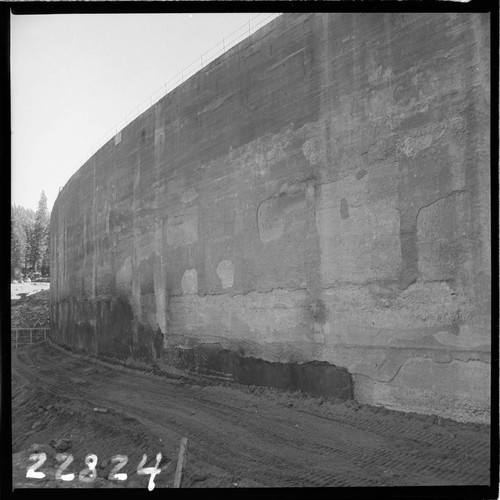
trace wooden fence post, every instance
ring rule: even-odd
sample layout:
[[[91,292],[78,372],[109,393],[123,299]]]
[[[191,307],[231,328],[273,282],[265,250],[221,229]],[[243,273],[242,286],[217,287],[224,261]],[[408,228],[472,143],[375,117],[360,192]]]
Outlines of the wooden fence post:
[[[16,350],[18,347],[18,338],[19,330],[16,329]]]
[[[34,343],[33,342],[33,329],[30,329],[30,344]]]

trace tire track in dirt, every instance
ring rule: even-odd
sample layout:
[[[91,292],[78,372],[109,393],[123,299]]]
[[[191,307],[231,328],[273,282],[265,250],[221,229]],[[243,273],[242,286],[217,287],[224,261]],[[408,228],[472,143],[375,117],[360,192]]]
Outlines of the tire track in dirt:
[[[233,460],[236,455],[242,459],[237,462],[242,467],[250,461],[254,464],[264,465],[267,469],[272,462],[274,467],[278,467],[280,472],[288,470],[296,471],[297,467],[303,466],[302,455],[298,461],[291,461],[286,458],[290,451],[290,445],[291,441],[285,432],[281,432],[271,441],[273,444],[273,453],[266,452],[254,447],[249,447],[244,444],[247,442],[252,442],[255,436],[251,435],[246,437],[240,436],[240,444],[244,451],[239,450],[235,452],[234,448],[226,446],[224,442],[226,436],[222,435],[220,440],[211,440],[207,445],[212,452],[207,458],[211,461],[216,460],[222,448],[225,452],[233,455]],[[281,478],[287,485],[303,485],[305,481],[310,486],[323,485],[324,481],[318,481],[316,477],[320,475],[318,470],[315,475],[307,474],[298,474],[294,471],[291,475],[282,473]],[[203,439],[207,441],[207,434],[209,435],[212,429],[206,426],[201,433],[198,428],[193,429],[182,424],[178,430],[181,433],[186,433],[195,434],[195,440]],[[117,409],[116,403],[126,399],[126,393],[121,394],[116,391],[116,386],[113,390],[115,403],[114,407]],[[267,431],[269,426],[277,427],[272,425],[272,421],[264,423],[259,429],[259,433],[263,434]],[[331,483],[332,479],[331,467],[323,474]],[[278,458],[277,445],[281,440],[281,448],[284,448],[284,457],[281,452]],[[176,426],[178,423],[178,418],[174,418],[168,421],[169,426]],[[308,444],[307,440],[302,439],[298,444],[300,449]],[[266,471],[265,476],[270,475],[272,480],[276,480],[276,470],[268,474]],[[176,412],[180,418],[185,413],[184,408]],[[352,474],[354,468],[352,462],[348,468]],[[241,408],[231,408],[241,414],[242,412]],[[326,447],[328,452],[332,451],[333,447]],[[141,417],[147,416],[147,413],[141,412]],[[120,410],[125,410],[122,404]],[[179,400],[175,399],[178,407]],[[341,446],[346,446],[346,443],[342,443]],[[378,480],[375,484],[381,484]],[[314,445],[313,452],[316,452]],[[198,422],[197,427],[201,427]],[[295,428],[292,432],[296,433]],[[137,410],[134,414],[137,416]],[[376,481],[370,481],[371,484]],[[198,398],[197,402],[201,402]]]
[[[340,451],[341,455],[346,456],[348,457],[346,458],[351,458],[350,454],[346,454],[344,448],[344,452]],[[388,461],[387,463],[384,459],[383,465],[387,464],[392,465],[395,463],[392,461]],[[385,456],[388,456],[388,454],[386,453],[382,454]],[[381,454],[378,454],[378,457],[381,458]],[[429,464],[427,464],[427,469],[429,466]],[[353,450],[356,452],[359,450]],[[175,422],[175,419],[174,420]]]
[[[432,418],[410,418],[404,414],[382,413],[364,408],[358,412],[340,404],[335,405],[331,414],[283,407],[264,397],[252,395],[234,388],[211,386],[197,386],[128,370],[118,369],[81,359],[52,346],[45,345],[17,351],[13,361],[13,370],[34,384],[41,384],[62,395],[91,400],[97,405],[106,406],[135,418],[158,431],[189,437],[191,451],[196,457],[231,473],[270,486],[356,486],[446,484],[488,484],[488,437],[484,431],[475,433],[462,424],[444,423],[441,432],[430,431],[423,426],[430,425]],[[454,437],[463,428],[463,436]]]
[[[220,456],[228,453],[232,455],[232,462],[237,455],[241,459],[238,464],[240,469],[250,461],[255,462],[266,467],[266,472],[261,474],[264,478],[269,477],[270,481],[276,481],[276,470],[269,472],[269,466],[271,461],[284,470],[289,470],[291,464],[283,461],[277,461],[275,456],[256,453],[256,449],[249,449],[247,452],[237,451],[226,445],[223,434],[220,439],[216,440],[210,437],[211,428],[207,428],[202,432],[198,429],[199,423],[195,428],[185,425],[175,416],[166,420],[166,424],[170,427],[175,427],[180,435],[191,434],[190,442],[195,444],[195,449],[197,442],[205,440],[205,451],[211,451],[206,456],[210,461],[222,466],[227,466],[227,461],[223,461],[219,460]],[[110,405],[110,400],[97,397],[93,394],[92,401],[102,404],[106,402],[108,407],[123,411],[132,415],[140,420],[151,422],[149,412],[137,408],[131,413],[128,407],[120,402],[123,398],[118,395],[119,401],[115,401]],[[85,396],[84,392],[78,389],[73,389],[64,383],[64,377],[58,377],[59,384],[56,393],[68,395],[69,392],[77,393],[80,398]],[[33,382],[37,382],[37,377],[24,367],[23,374]],[[290,478],[282,474],[282,478],[286,483],[291,482],[286,480]],[[26,365],[36,366],[31,361],[26,363]],[[298,485],[297,480],[290,484]],[[43,362],[43,360],[37,359],[38,363]],[[182,416],[182,410],[179,415]],[[26,357],[25,353],[22,357]]]
[[[428,475],[429,471],[439,479],[454,473],[456,468],[455,461],[444,462],[442,456],[436,456],[433,461],[427,457],[420,463],[415,463],[415,455],[404,450],[400,450],[396,461],[393,452],[376,450],[370,457],[361,458],[367,446],[358,446],[343,439],[338,440],[333,445],[327,446],[321,443],[321,438],[319,434],[311,432],[307,429],[300,430],[304,439],[294,438],[296,445],[321,454],[329,454],[334,452],[349,462],[355,461],[368,468],[374,460],[380,467],[387,468],[400,469],[400,473],[406,472],[408,463],[414,462],[414,471]],[[279,431],[280,427],[272,424],[274,420],[270,420],[267,425],[262,427],[259,432],[269,438],[271,442],[287,442],[287,433]],[[241,413],[247,415],[248,411],[233,406],[204,399],[203,403],[210,406],[213,411],[226,407],[230,416],[235,413]],[[468,480],[474,481],[474,476],[465,469],[462,472]],[[245,426],[245,420],[240,419],[241,426]]]

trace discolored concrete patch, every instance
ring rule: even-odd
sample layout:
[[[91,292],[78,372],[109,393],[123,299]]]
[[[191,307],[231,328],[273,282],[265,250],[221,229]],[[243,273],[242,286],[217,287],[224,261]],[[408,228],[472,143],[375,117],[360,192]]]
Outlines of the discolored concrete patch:
[[[216,270],[217,274],[221,281],[222,288],[225,289],[233,287],[234,277],[234,267],[233,263],[229,260],[222,260],[218,265]]]
[[[332,396],[341,399],[351,399],[353,395],[353,386],[350,374],[345,370],[325,362],[293,363],[270,362],[257,358],[243,356],[236,352],[225,349],[216,344],[204,344],[189,348],[170,348],[165,355],[168,361],[178,368],[202,375],[206,375],[224,380],[230,379],[243,384],[272,387],[294,391],[300,390],[307,394],[316,395]]]
[[[189,269],[184,272],[181,283],[183,294],[197,294],[198,290],[198,278],[196,269]]]

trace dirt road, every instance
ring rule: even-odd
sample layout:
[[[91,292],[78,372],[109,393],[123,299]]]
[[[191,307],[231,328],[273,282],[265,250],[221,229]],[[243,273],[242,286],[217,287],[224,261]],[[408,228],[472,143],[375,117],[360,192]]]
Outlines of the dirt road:
[[[444,419],[394,412],[343,401],[308,397],[271,390],[232,385],[196,384],[105,364],[71,354],[47,343],[13,351],[12,364],[13,373],[14,419],[13,424],[14,452],[25,450],[34,443],[66,436],[71,430],[76,473],[82,468],[85,454],[95,453],[101,460],[114,454],[129,454],[129,465],[122,470],[132,474],[143,452],[152,460],[158,451],[162,452],[167,469],[156,478],[157,487],[171,487],[179,442],[182,436],[188,437],[188,453],[183,486],[250,486],[297,487],[332,486],[486,485],[489,481],[489,428],[485,426],[461,424]],[[42,400],[41,420],[36,429],[26,430],[30,406]],[[25,486],[30,481],[39,488],[40,480],[25,478],[26,454],[18,456],[17,475]],[[53,401],[64,414],[44,411]],[[112,439],[114,448],[105,448],[104,441]],[[93,411],[95,407],[107,409],[106,414]],[[131,480],[125,485],[139,485]]]

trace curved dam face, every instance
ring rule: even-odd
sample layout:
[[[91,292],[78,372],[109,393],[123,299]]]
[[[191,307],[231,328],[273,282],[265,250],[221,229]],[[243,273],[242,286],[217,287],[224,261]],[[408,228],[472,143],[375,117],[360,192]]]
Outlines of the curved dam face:
[[[248,383],[290,388],[463,420],[488,422],[490,402],[490,335],[491,329],[489,16],[480,14],[310,14],[284,14],[220,57],[151,107],[108,142],[74,174],[59,195],[51,214],[51,336],[56,342],[93,354],[173,366],[206,375]]]

